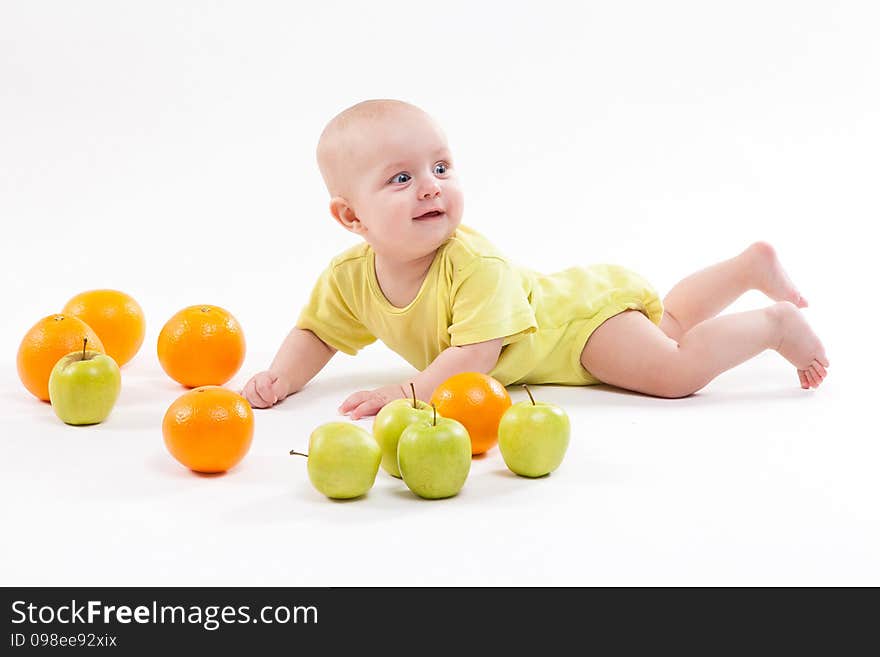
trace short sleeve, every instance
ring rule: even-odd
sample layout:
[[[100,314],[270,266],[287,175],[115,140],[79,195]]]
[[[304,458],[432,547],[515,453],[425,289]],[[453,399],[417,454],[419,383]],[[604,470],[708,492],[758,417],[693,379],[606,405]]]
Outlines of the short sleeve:
[[[350,355],[354,355],[363,347],[375,341],[376,337],[372,335],[350,309],[333,274],[332,264],[320,276],[313,289],[307,305],[302,309],[296,324],[297,328],[310,330],[329,346]]]
[[[452,322],[448,328],[452,347],[500,338],[504,338],[502,346],[512,343],[537,330],[537,322],[528,298],[529,292],[524,286],[522,276],[504,259],[493,258],[479,258],[461,274],[461,279],[454,288],[452,303]]]

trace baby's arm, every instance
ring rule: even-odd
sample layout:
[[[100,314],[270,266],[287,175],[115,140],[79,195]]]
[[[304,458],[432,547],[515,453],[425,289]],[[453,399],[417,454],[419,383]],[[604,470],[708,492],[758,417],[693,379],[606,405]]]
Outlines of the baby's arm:
[[[417,399],[429,400],[436,387],[453,375],[463,372],[480,372],[486,374],[494,368],[500,355],[503,338],[498,338],[489,341],[450,347],[441,352],[430,365],[411,381],[415,386]],[[406,396],[410,396],[409,381],[405,384]]]
[[[269,407],[282,400],[289,395],[299,391],[325,366],[336,352],[335,348],[330,347],[309,330],[294,328],[284,340],[268,370],[255,375],[245,385],[241,394],[246,397],[251,405],[258,408]]]
[[[495,367],[500,354],[503,338],[498,338],[489,341],[450,347],[441,352],[428,367],[410,381],[415,385],[416,397],[423,400],[429,400],[436,387],[455,374],[467,371],[474,371],[488,373]],[[386,404],[395,399],[409,397],[411,393],[409,386],[409,381],[404,384],[387,386],[375,390],[357,392],[348,397],[339,408],[340,412],[348,415],[354,420],[375,414]]]

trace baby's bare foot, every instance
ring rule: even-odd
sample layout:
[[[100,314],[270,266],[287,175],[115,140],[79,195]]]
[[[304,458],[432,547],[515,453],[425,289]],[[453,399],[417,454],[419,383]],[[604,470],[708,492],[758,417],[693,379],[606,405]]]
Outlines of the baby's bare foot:
[[[829,362],[821,342],[809,325],[801,312],[793,303],[784,301],[769,308],[771,314],[778,322],[780,339],[775,349],[796,367],[802,389],[817,388],[826,376]]]
[[[783,268],[773,246],[766,242],[755,242],[744,252],[750,261],[750,268],[755,277],[755,288],[761,291],[775,301],[788,301],[801,309],[808,305],[807,301],[799,292]]]

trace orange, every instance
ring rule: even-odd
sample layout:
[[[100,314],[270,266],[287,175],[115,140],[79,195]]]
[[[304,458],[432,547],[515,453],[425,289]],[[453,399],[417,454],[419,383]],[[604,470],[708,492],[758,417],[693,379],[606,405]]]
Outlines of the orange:
[[[437,387],[430,398],[440,416],[454,419],[464,425],[470,435],[473,455],[481,454],[487,451],[497,443],[498,428],[502,415],[512,404],[510,396],[504,386],[497,380],[485,374],[477,372],[464,372],[452,376]]]
[[[160,332],[157,345],[158,356],[161,366],[170,377],[185,386],[193,388],[208,385],[221,385],[231,379],[241,367],[245,356],[245,341],[241,326],[231,313],[217,306],[198,305],[185,308],[169,319]]]
[[[29,329],[20,344],[17,356],[17,367],[19,376],[26,389],[43,401],[49,401],[48,382],[52,369],[60,358],[72,352],[82,350],[83,346],[83,338],[87,339],[87,346],[90,350],[104,352],[104,346],[96,333],[84,322],[78,318],[60,314],[46,316]]]
[[[226,471],[242,460],[249,450],[252,441],[254,426],[253,412],[248,402],[235,392],[216,386],[205,386],[184,393],[171,404],[165,414],[162,426],[165,445],[173,457],[185,466],[198,472],[217,473]]]
[[[105,347],[106,353],[114,359],[120,367],[132,359],[143,343],[145,332],[145,320],[143,312],[137,301],[127,294],[116,290],[100,289],[80,293],[68,301],[61,312],[74,316],[84,321],[96,332]]]

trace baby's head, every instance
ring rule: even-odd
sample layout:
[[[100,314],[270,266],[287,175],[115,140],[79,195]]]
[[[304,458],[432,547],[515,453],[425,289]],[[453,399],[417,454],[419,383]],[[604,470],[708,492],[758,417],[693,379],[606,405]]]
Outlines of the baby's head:
[[[445,135],[429,115],[415,106],[397,100],[368,100],[344,110],[330,121],[321,135],[317,150],[318,164],[331,197],[330,210],[335,219],[346,229],[363,237],[377,253],[394,260],[412,260],[433,252],[451,236],[461,222],[463,199]]]

